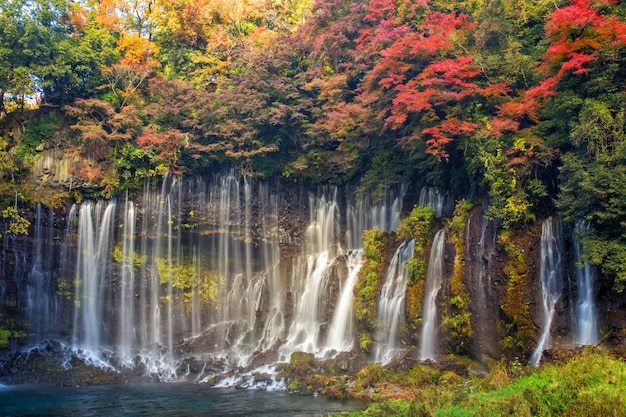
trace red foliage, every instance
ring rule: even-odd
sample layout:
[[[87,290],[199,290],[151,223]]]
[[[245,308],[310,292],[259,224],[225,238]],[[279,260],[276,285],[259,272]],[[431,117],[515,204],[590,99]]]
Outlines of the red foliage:
[[[497,138],[501,137],[505,132],[512,131],[517,131],[519,127],[519,123],[511,119],[506,118],[494,117],[489,125],[486,129],[489,134]]]
[[[506,96],[506,94],[510,92],[509,86],[505,83],[496,83],[498,84],[488,85],[486,87],[482,87],[476,88],[476,92],[481,96],[487,98],[501,98]]]
[[[553,76],[548,78],[547,78],[541,82],[535,87],[531,88],[527,90],[524,99],[526,105],[530,105],[530,101],[551,96],[555,94],[554,90],[558,83],[561,77]]]
[[[578,75],[588,71],[588,69],[583,67],[583,65],[596,59],[596,54],[588,54],[576,52],[571,52],[569,55],[569,59],[561,64],[561,68],[559,71],[559,75],[561,76],[565,75],[565,72],[571,72]]]
[[[377,22],[379,21],[393,18],[395,16],[396,0],[370,0],[368,12],[364,19],[367,22]]]
[[[450,156],[444,147],[453,140],[450,136],[448,136],[438,127],[432,127],[430,128],[426,128],[422,130],[422,134],[431,136],[426,140],[426,142],[428,153],[434,156],[447,160]]]
[[[171,129],[163,132],[154,133],[149,131],[145,133],[137,139],[137,144],[144,149],[156,149],[158,153],[155,159],[162,163],[166,164],[174,173],[180,168],[177,163],[181,149],[188,144],[188,136],[177,130]]]
[[[543,69],[557,68],[558,77],[561,78],[569,72],[577,75],[589,71],[584,65],[596,60],[595,51],[605,47],[614,47],[618,45],[626,45],[626,22],[621,22],[617,16],[609,16],[601,14],[601,8],[616,3],[616,0],[573,0],[570,5],[556,10],[551,13],[546,22],[546,34],[552,41],[543,58]]]
[[[482,72],[470,63],[474,59],[470,56],[463,56],[455,58],[438,60],[433,62],[425,68],[417,78],[421,81],[421,85],[437,85],[458,86],[464,88],[473,89],[477,87],[475,83],[468,82],[467,80],[475,77]]]
[[[468,135],[474,132],[478,128],[478,124],[470,122],[459,120],[455,118],[448,118],[441,122],[440,126],[441,130],[451,135],[457,136],[464,135]]]
[[[452,118],[448,118],[443,121],[437,126],[423,129],[420,133],[431,136],[426,140],[427,152],[433,155],[447,160],[449,155],[445,148],[448,143],[452,142],[454,137],[470,135],[478,128],[478,124]]]

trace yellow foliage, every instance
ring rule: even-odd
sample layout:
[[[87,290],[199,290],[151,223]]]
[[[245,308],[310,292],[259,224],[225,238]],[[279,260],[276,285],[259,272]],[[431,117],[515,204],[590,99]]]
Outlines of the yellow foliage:
[[[27,235],[28,233],[28,229],[31,223],[26,218],[22,217],[17,209],[13,207],[8,207],[2,211],[2,218],[8,219],[7,232],[8,233],[16,235],[22,234]]]
[[[159,52],[159,47],[153,42],[136,34],[124,34],[117,40],[117,49],[123,53],[123,60],[129,64],[141,64],[146,63],[150,65],[156,65],[156,61],[153,60],[153,55]]]

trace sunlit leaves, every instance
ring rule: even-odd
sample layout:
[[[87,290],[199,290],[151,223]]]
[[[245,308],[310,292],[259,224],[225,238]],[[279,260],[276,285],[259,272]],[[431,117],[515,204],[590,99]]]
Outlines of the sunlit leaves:
[[[2,217],[8,221],[6,232],[15,235],[28,234],[28,229],[30,225],[30,221],[24,217],[20,214],[17,208],[10,206],[2,211]]]

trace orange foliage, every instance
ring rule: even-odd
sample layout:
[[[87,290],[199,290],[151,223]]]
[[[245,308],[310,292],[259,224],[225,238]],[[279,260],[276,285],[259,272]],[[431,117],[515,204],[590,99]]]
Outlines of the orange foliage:
[[[159,49],[156,44],[136,34],[124,34],[117,40],[117,49],[123,53],[123,63],[130,64],[146,64],[150,66],[156,66],[157,62],[153,58],[154,54],[158,53]]]
[[[108,30],[112,32],[122,32],[123,21],[117,12],[118,4],[118,0],[98,0],[93,7],[94,7],[95,20],[99,25],[103,26]]]

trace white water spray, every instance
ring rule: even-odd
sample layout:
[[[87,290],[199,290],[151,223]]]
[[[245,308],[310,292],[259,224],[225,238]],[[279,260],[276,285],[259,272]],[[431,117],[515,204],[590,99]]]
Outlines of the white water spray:
[[[348,351],[353,348],[354,340],[353,319],[352,315],[353,289],[363,262],[362,255],[362,250],[349,251],[346,256],[347,260],[348,275],[345,281],[336,306],[328,335],[327,348],[339,351]]]
[[[409,242],[401,244],[396,250],[387,271],[379,300],[377,322],[378,323],[377,332],[379,334],[374,357],[374,361],[379,363],[386,364],[396,357],[403,349],[397,346],[399,330],[403,321],[406,295],[407,275],[407,270],[405,263],[414,256],[414,239]]]
[[[438,311],[436,299],[443,283],[444,267],[444,254],[445,228],[436,233],[433,240],[425,285],[424,300],[422,309],[423,313],[423,322],[420,345],[420,360],[435,360],[437,356],[436,348],[437,344],[437,317]]]
[[[562,228],[560,220],[554,221],[552,216],[543,222],[540,246],[540,262],[541,304],[543,316],[542,332],[536,348],[531,356],[530,361],[532,365],[538,365],[541,359],[543,351],[551,346],[551,328],[556,304],[562,295],[563,287],[562,262]]]
[[[599,339],[598,332],[595,301],[594,291],[595,277],[595,269],[587,260],[583,259],[584,248],[580,240],[580,236],[588,232],[589,224],[581,221],[577,221],[575,229],[574,242],[575,270],[575,274],[578,291],[578,298],[576,304],[576,317],[577,323],[575,335],[575,342],[584,345],[592,345],[597,344]]]

